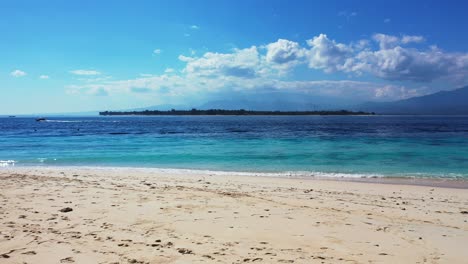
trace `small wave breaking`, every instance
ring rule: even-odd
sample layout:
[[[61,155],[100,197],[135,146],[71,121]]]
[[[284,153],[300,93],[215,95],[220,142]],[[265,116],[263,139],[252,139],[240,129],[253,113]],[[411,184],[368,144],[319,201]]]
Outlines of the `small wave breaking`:
[[[0,160],[0,167],[8,167],[15,166],[16,161],[14,160]]]
[[[124,170],[141,171],[147,173],[161,173],[171,175],[203,175],[226,176],[249,176],[270,177],[293,178],[383,178],[388,176],[382,174],[364,173],[337,173],[313,171],[288,171],[272,172],[250,171],[228,171],[216,170],[194,169],[172,168],[144,167],[113,166],[112,166],[65,166],[69,168],[81,169],[110,170]]]

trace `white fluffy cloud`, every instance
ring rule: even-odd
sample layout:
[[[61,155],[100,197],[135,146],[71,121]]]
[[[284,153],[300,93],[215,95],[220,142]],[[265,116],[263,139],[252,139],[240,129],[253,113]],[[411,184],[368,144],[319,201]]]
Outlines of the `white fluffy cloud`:
[[[412,43],[420,43],[425,41],[425,38],[421,36],[414,36],[404,35],[401,39],[401,43],[405,44]]]
[[[27,75],[27,73],[23,71],[19,70],[15,70],[11,72],[10,75],[14,77],[22,77],[26,75]]]
[[[160,49],[155,49],[154,51],[153,49],[153,54],[157,54],[155,55],[160,54],[161,54],[162,50]]]
[[[400,40],[398,37],[390,35],[382,34],[374,34],[372,39],[379,43],[380,49],[383,49],[381,50],[392,48],[399,44]]]
[[[266,55],[266,62],[287,66],[285,67],[291,67],[301,62],[304,57],[306,53],[305,49],[300,47],[299,43],[292,41],[284,39],[278,39],[278,41],[266,45],[267,52]]]
[[[348,58],[350,58],[352,54],[352,48],[348,45],[340,43],[336,43],[334,40],[330,40],[325,34],[320,34],[320,35],[313,38],[314,39],[307,40],[307,44],[312,48],[308,51],[309,57],[309,67],[315,69],[322,69],[326,72],[333,72],[343,70],[346,65]]]
[[[391,49],[384,49],[376,51],[366,51],[360,52],[356,57],[358,62],[354,65],[353,70],[371,73],[376,76],[383,79],[399,81],[406,80],[420,82],[428,82],[461,71],[467,71],[468,62],[462,62],[457,66],[457,57],[452,54],[447,54],[437,50],[420,51],[415,49],[409,49],[398,46]]]
[[[48,79],[51,78],[47,75],[40,75],[39,78],[42,79]]]
[[[315,69],[321,69],[327,72],[332,72],[339,71],[361,75],[362,74],[370,74],[382,79],[396,81],[430,82],[437,79],[443,78],[447,78],[452,80],[466,78],[468,71],[468,54],[448,53],[433,47],[423,50],[403,46],[410,43],[420,43],[425,41],[424,37],[420,36],[413,36],[405,35],[400,37],[382,34],[376,34],[371,38],[379,44],[379,49],[373,50],[367,45],[365,40],[361,41],[356,44],[341,44],[329,39],[326,35],[321,34],[306,42],[312,47],[309,51],[309,67]]]
[[[380,34],[374,34],[372,39],[379,43],[380,49],[384,50],[385,49],[390,49],[402,44],[416,43],[420,43],[425,41],[425,38],[421,36],[405,35],[404,34],[401,38],[399,37],[390,35],[382,34],[378,33]]]
[[[79,69],[81,70],[74,70],[69,72],[73,74],[76,75],[101,75],[101,72],[93,70],[85,70]]]
[[[418,84],[417,88],[413,87],[418,83],[429,82],[441,79],[468,81],[468,53],[449,53],[434,47],[421,48],[422,45],[410,45],[425,42],[424,37],[407,35],[397,36],[375,34],[370,38],[348,43],[339,43],[323,33],[306,41],[306,45],[286,39],[280,39],[260,47],[254,46],[242,49],[234,49],[227,53],[207,52],[201,55],[179,55],[179,60],[185,64],[181,70],[167,69],[160,75],[143,75],[135,79],[117,81],[105,80],[68,87],[73,92],[85,91],[90,94],[119,93],[142,93],[164,97],[175,97],[179,96],[192,97],[207,93],[226,90],[237,92],[259,90],[287,91],[330,96],[338,96],[371,100],[395,100],[425,94],[431,91]],[[387,82],[331,81],[294,81],[294,71],[295,67],[309,68],[310,71],[319,70],[326,73],[339,72],[345,73],[351,78],[358,76],[370,76],[392,81],[408,81],[413,88],[400,84],[396,85]],[[75,74],[93,75],[95,71],[86,70],[77,70]]]
[[[248,78],[252,78],[261,73],[261,66],[259,54],[257,47],[253,46],[245,49],[236,49],[231,53],[217,53],[207,52],[201,57],[189,57],[182,55],[179,56],[179,60],[186,62],[186,66],[184,70],[185,74],[208,77],[220,77],[224,76],[229,77]]]

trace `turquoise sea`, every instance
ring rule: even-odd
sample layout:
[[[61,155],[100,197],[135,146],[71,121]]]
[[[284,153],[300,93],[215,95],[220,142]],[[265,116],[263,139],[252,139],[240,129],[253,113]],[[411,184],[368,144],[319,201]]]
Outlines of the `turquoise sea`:
[[[244,172],[262,172],[308,176],[353,177],[413,177],[468,178],[468,117],[462,116],[164,116],[144,117],[131,116],[127,117],[50,117],[46,122],[36,122],[34,118],[0,118],[0,167],[23,166],[108,166],[164,168]]]

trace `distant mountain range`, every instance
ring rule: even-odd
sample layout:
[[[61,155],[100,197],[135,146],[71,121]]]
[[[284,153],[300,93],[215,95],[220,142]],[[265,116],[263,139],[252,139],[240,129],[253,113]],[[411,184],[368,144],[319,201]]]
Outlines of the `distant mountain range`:
[[[249,96],[214,99],[198,105],[161,105],[151,106],[144,108],[128,109],[132,111],[155,110],[186,109],[190,109],[194,108],[199,109],[217,109],[234,110],[243,109],[255,111],[305,111],[336,110],[349,109],[350,105],[349,100],[345,100],[333,97],[319,96],[310,96],[301,94],[287,93],[277,94],[279,93],[261,93],[257,94],[252,94]]]
[[[323,100],[323,102],[328,102],[323,104],[319,98],[311,100],[303,99],[299,99],[283,98],[285,99],[274,98],[274,99],[266,97],[265,99],[261,100],[222,100],[210,101],[201,105],[196,108],[203,109],[226,109],[230,110],[243,109],[247,109],[257,111],[308,111],[331,110],[338,110],[343,109],[343,104],[339,102],[330,102],[330,100]]]
[[[468,86],[450,91],[443,91],[428,95],[390,102],[373,102],[365,103],[353,108],[353,110],[358,110],[370,112],[374,112],[380,114],[393,114],[436,115],[468,115]]]
[[[333,97],[315,96],[306,96],[299,94],[283,94],[279,95],[274,93],[254,94],[248,97],[244,97],[225,99],[217,99],[209,101],[200,105],[158,105],[132,109],[122,109],[117,111],[169,110],[174,109],[185,110],[189,110],[193,108],[205,110],[208,109],[215,109],[236,110],[241,109],[257,111],[333,111],[342,110],[372,112],[379,114],[414,115],[468,115],[468,86],[454,90],[437,92],[433,94],[401,100],[389,102],[371,102],[356,104],[344,99],[338,99]],[[93,116],[98,115],[98,111],[92,112],[50,114],[40,114],[43,115],[55,115],[78,116],[89,115]],[[102,109],[105,111],[110,109]]]
[[[193,108],[199,109],[222,109],[231,110],[242,109],[260,111],[302,111],[339,110],[343,109],[355,111],[374,112],[378,114],[417,115],[468,115],[468,86],[459,89],[448,91],[443,91],[428,95],[390,102],[369,102],[356,105],[349,102],[329,97],[311,97],[296,95],[290,95],[282,97],[264,95],[259,97],[262,99],[240,98],[213,100]],[[171,108],[180,109],[191,109],[191,107],[180,105],[161,105],[144,108],[134,109],[131,110],[170,110]]]

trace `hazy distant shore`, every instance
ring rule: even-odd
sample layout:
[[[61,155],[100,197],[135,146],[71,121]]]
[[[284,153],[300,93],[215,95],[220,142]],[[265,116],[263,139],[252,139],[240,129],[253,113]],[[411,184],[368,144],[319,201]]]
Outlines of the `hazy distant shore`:
[[[247,116],[266,115],[275,116],[318,115],[322,115],[326,116],[331,115],[343,116],[350,115],[375,115],[375,113],[360,111],[338,110],[329,110],[307,111],[270,111],[248,110],[241,109],[237,110],[213,109],[201,110],[197,109],[187,110],[177,110],[173,109],[168,111],[160,110],[129,111],[109,111],[99,112],[99,115],[104,116],[123,116],[127,115],[146,116],[157,116],[161,115],[166,116],[177,116],[181,115],[183,116],[187,115],[191,116],[210,115],[239,116]]]
[[[466,190],[440,187],[313,180],[297,178],[232,176],[201,173],[172,173],[168,171],[137,168],[71,167],[11,167],[0,169],[0,262],[5,263],[187,263],[219,262],[224,263],[362,263],[366,262],[395,263],[431,262],[436,263],[461,263],[468,258],[468,253],[464,248],[468,241],[468,194]]]

